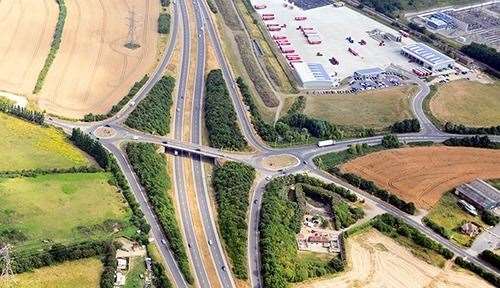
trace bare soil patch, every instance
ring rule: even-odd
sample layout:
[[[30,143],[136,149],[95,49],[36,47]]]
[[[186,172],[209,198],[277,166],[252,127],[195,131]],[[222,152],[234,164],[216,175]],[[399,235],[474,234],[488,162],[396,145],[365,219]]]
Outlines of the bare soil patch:
[[[430,265],[412,255],[408,250],[398,244],[393,239],[389,238],[374,230],[370,230],[369,232],[352,237],[347,242],[347,248],[350,267],[350,271],[331,279],[326,279],[313,282],[296,285],[296,287],[306,288],[347,287],[405,287],[410,288],[433,287],[492,287],[487,282],[472,274],[465,272],[459,272],[453,269],[448,265],[443,268]]]
[[[158,35],[156,31],[159,12],[159,1],[147,0],[90,0],[86,1],[66,0],[68,13],[63,33],[63,39],[57,56],[47,76],[44,86],[37,99],[40,108],[50,113],[72,118],[79,118],[88,113],[105,113],[126,94],[135,81],[143,77],[155,63]],[[135,12],[135,34],[136,42],[142,47],[132,50],[123,46],[127,43],[129,18],[131,11]]]
[[[276,155],[267,157],[264,159],[262,161],[263,166],[268,169],[276,171],[282,169],[287,168],[293,165],[298,164],[298,159],[295,157],[291,155],[287,154],[284,154],[280,155]]]
[[[500,170],[497,165],[500,161],[500,150],[457,147],[434,146],[430,147],[405,148],[381,151],[358,158],[343,165],[340,169],[346,172],[354,173],[368,180],[374,181],[378,186],[391,192],[405,200],[414,202],[419,208],[428,209],[432,208],[444,193],[459,185],[477,178],[486,179],[500,178]]]
[[[46,57],[49,52],[50,46],[56,23],[58,14],[58,7],[55,0],[1,0],[0,5],[0,89],[19,94],[30,95],[36,82],[38,75],[43,66]]]

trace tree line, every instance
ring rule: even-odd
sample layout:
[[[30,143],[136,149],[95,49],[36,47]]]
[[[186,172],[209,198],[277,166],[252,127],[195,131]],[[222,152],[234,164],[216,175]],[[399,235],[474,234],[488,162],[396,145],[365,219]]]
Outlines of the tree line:
[[[43,125],[44,123],[45,118],[44,113],[39,112],[30,110],[8,102],[0,101],[0,112],[3,112],[17,117],[39,125]]]
[[[205,89],[205,99],[204,103],[205,113],[205,123],[208,131],[210,146],[217,148],[233,150],[243,150],[247,145],[247,143],[241,132],[237,122],[237,116],[225,82],[221,70],[218,69],[210,71],[206,78]]]
[[[296,236],[300,229],[304,212],[299,203],[289,198],[289,187],[296,182],[295,176],[287,176],[274,179],[266,185],[263,200],[259,226],[260,238],[261,264],[264,287],[288,287],[288,283],[293,282],[300,282],[312,277],[318,277],[344,270],[345,263],[341,258],[337,256],[328,261],[315,259],[315,260],[300,259],[298,256]],[[301,178],[296,178],[306,180],[308,179],[303,176],[296,176]]]
[[[477,136],[458,138],[450,138],[444,141],[443,144],[447,146],[456,146],[471,147],[482,148],[495,149],[499,149],[500,145],[490,140],[488,136],[479,136],[475,135]]]
[[[160,13],[158,20],[158,33],[163,34],[169,34],[170,30],[170,20],[171,18],[169,14],[167,13]]]
[[[121,99],[117,104],[113,105],[111,109],[108,113],[104,114],[95,114],[91,113],[84,115],[83,121],[87,122],[100,121],[113,116],[125,106],[133,97],[145,84],[148,81],[149,77],[146,73],[140,81],[136,81],[126,96]]]
[[[481,267],[473,263],[468,261],[461,257],[456,257],[454,261],[454,263],[463,268],[471,271],[484,279],[496,287],[500,287],[500,278],[496,276],[492,273],[487,271]]]
[[[20,273],[31,271],[40,267],[49,266],[67,261],[81,259],[105,254],[109,245],[113,245],[109,241],[95,240],[90,240],[82,242],[66,245],[56,243],[45,249],[41,249],[34,251],[14,251],[11,255],[11,265],[13,272],[17,274]],[[0,260],[0,265],[3,264],[1,258]]]
[[[114,183],[120,190],[132,211],[132,215],[130,221],[134,225],[142,232],[135,234],[136,240],[143,244],[148,244],[148,234],[150,230],[150,225],[145,221],[144,215],[131,190],[126,179],[121,170],[115,158],[111,156],[99,142],[93,139],[88,135],[84,133],[78,128],[73,130],[70,139],[75,145],[93,157],[100,166],[100,167],[109,172],[113,175]]]
[[[100,288],[114,288],[115,279],[115,275],[117,267],[116,252],[116,248],[113,243],[109,242],[105,247],[104,254],[102,258],[103,270],[101,274],[100,283]]]
[[[247,262],[247,214],[249,203],[250,192],[256,173],[254,168],[241,163],[233,162],[227,162],[214,170],[212,184],[214,188],[218,206],[218,220],[221,234],[227,248],[228,255],[231,260],[234,274],[239,279],[248,279]]]
[[[43,67],[38,76],[33,92],[33,94],[37,94],[41,90],[50,67],[55,59],[57,51],[59,50],[66,18],[67,12],[66,6],[64,0],[56,0],[59,10],[58,18],[52,40],[50,49],[46,59]]]
[[[468,127],[464,125],[460,124],[455,124],[450,122],[446,122],[444,126],[444,131],[448,133],[457,134],[481,134],[500,135],[500,125],[496,126],[484,127]]]
[[[398,235],[409,238],[416,244],[420,246],[434,251],[441,255],[446,259],[452,259],[455,254],[441,244],[429,238],[424,234],[415,228],[407,224],[401,219],[386,213],[386,214],[379,215],[374,218],[370,221],[370,225],[372,226],[384,234],[392,238],[396,238]]]
[[[170,129],[170,110],[173,103],[172,94],[175,84],[175,79],[170,76],[163,76],[152,88],[144,99],[137,104],[137,106],[128,117],[125,122],[126,125],[135,129],[154,134],[164,135],[168,133]]]
[[[422,220],[422,221],[426,226],[430,228],[435,232],[444,238],[449,239],[450,239],[450,232],[442,226],[441,226],[433,221],[429,218],[428,217],[424,217]]]
[[[182,236],[176,216],[174,205],[171,197],[167,194],[170,188],[170,181],[167,175],[166,161],[161,155],[157,153],[154,145],[147,143],[128,143],[126,147],[126,153],[133,169],[139,179],[140,183],[144,188],[149,201],[152,205],[153,209],[159,220],[169,242],[169,246],[176,260],[183,275],[188,283],[192,284],[194,281],[188,261],[186,250],[183,241]]]
[[[462,46],[461,51],[472,58],[487,64],[497,71],[500,70],[500,53],[494,48],[488,46],[484,44],[480,44],[475,42],[470,43],[472,44]]]
[[[479,254],[479,258],[487,262],[497,269],[500,269],[500,255],[498,255],[492,251],[490,250],[484,250]]]

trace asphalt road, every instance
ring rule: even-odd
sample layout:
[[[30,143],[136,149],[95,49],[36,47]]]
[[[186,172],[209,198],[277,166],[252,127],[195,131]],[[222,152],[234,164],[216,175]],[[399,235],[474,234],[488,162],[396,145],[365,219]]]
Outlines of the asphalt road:
[[[176,191],[180,209],[181,221],[184,232],[187,247],[195,274],[196,281],[199,287],[210,287],[210,284],[199,249],[193,225],[190,208],[188,201],[184,179],[186,172],[183,165],[184,157],[179,156],[174,158],[174,190]],[[180,76],[178,80],[178,87],[176,107],[174,137],[178,140],[182,140],[184,120],[184,108],[187,82],[189,77],[189,69],[191,57],[190,53],[191,43],[191,32],[189,28],[189,15],[187,11],[187,5],[185,1],[177,1],[181,3],[181,15],[183,31],[183,41],[180,71]],[[179,155],[183,155],[182,151]]]

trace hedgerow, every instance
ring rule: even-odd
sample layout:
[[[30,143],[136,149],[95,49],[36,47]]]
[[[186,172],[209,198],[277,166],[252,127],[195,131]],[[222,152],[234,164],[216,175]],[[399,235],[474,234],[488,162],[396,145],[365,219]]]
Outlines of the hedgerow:
[[[66,6],[64,0],[56,0],[59,8],[59,12],[55,30],[53,36],[53,38],[49,52],[46,59],[43,67],[38,76],[35,87],[34,86],[33,94],[37,94],[41,89],[43,85],[48,72],[56,56],[56,54],[60,46],[63,31],[67,12]]]

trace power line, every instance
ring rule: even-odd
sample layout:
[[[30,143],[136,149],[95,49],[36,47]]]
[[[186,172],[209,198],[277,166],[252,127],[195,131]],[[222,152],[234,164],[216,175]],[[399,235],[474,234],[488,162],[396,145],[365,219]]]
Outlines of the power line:
[[[139,43],[137,43],[136,38],[136,21],[135,17],[136,17],[135,11],[135,7],[131,7],[133,8],[129,11],[129,16],[127,17],[128,23],[128,31],[127,42],[124,46],[127,48],[132,49],[136,49],[140,47],[141,47]]]

